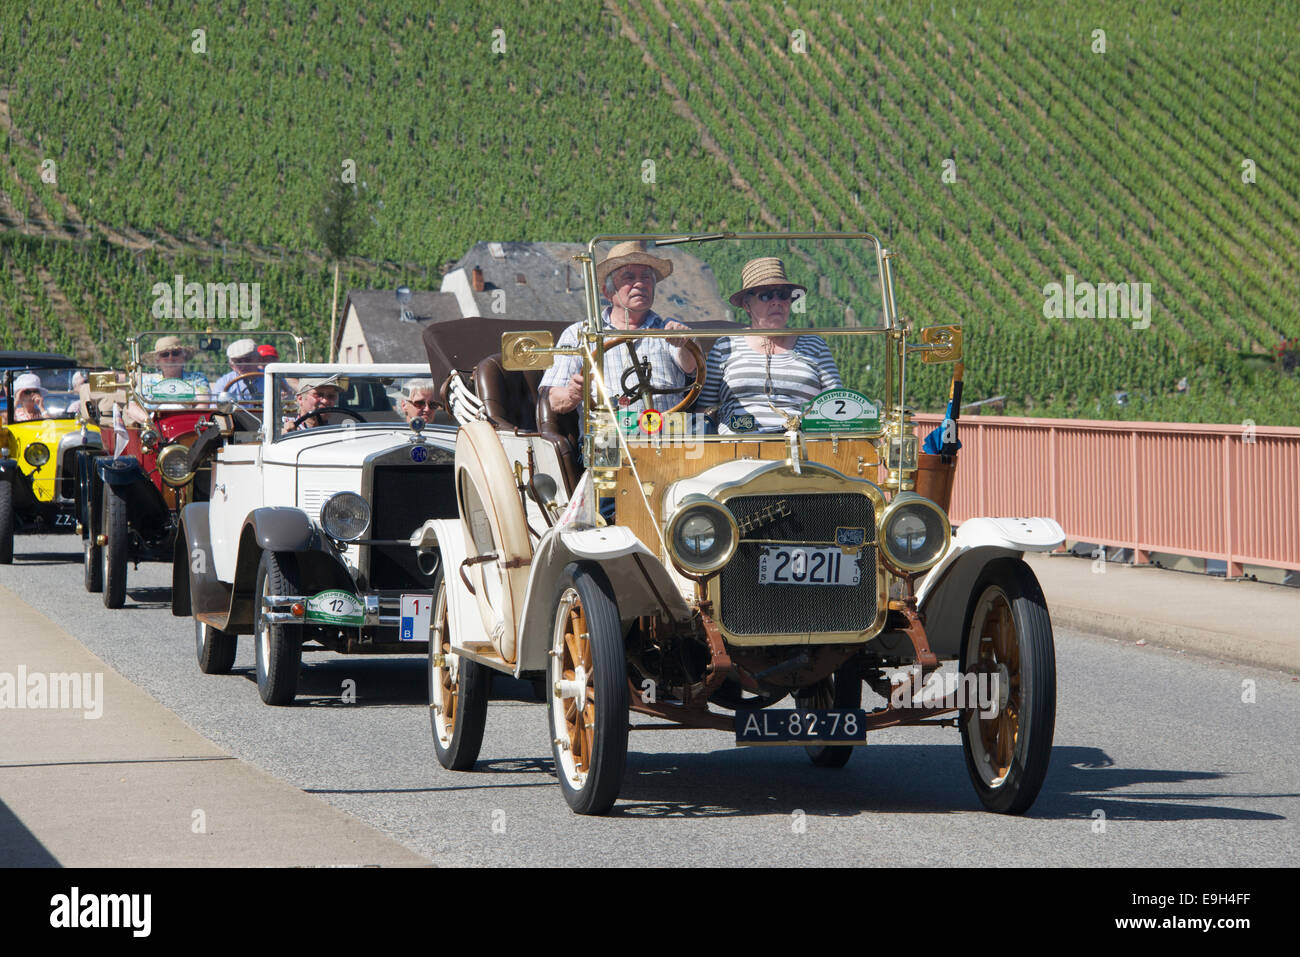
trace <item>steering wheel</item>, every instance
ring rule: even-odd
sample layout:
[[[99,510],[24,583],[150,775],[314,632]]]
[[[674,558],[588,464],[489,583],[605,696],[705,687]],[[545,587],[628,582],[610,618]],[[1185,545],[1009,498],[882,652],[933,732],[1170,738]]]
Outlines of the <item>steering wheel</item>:
[[[362,415],[351,409],[332,406],[313,410],[304,413],[294,420],[290,430],[296,430],[306,419],[314,417],[320,419],[325,415],[331,413],[337,413],[349,416],[358,421],[366,421]]]
[[[262,379],[264,373],[257,371],[238,375],[227,383],[222,391],[229,393],[234,385],[244,380]],[[246,407],[260,409],[263,403],[263,399],[251,400],[247,400],[231,399],[242,408]]]
[[[624,395],[630,399],[641,399],[648,408],[652,407],[650,396],[657,394],[669,394],[680,391],[676,388],[654,387],[650,385],[650,361],[647,359],[634,363],[624,374],[620,383]],[[706,381],[706,362],[703,352],[694,340],[688,338],[684,347],[695,358],[695,380],[682,400],[668,410],[659,410],[665,414],[681,411],[693,403],[700,393]],[[634,335],[624,335],[605,341],[606,350],[625,343],[630,343],[642,337]],[[636,376],[638,381],[633,387],[627,383],[630,376]],[[635,346],[629,346],[636,360]]]

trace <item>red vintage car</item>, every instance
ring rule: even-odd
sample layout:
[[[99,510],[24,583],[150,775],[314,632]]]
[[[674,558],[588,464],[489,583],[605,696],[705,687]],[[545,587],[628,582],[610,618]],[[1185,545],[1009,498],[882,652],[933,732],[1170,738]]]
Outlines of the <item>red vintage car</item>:
[[[209,499],[210,461],[217,448],[228,442],[254,441],[260,427],[265,364],[278,358],[304,360],[303,339],[289,332],[182,332],[150,331],[130,339],[131,360],[127,373],[101,373],[91,377],[82,406],[100,425],[104,449],[83,453],[78,466],[78,516],[83,542],[86,590],[102,593],[106,608],[121,608],[126,600],[127,563],[171,561],[179,511],[190,502]]]

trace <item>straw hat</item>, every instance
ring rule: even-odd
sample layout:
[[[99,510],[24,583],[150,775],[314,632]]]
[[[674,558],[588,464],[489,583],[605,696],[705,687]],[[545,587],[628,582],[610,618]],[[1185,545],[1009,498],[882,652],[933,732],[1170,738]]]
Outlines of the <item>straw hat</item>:
[[[743,307],[744,295],[755,289],[774,286],[789,287],[807,292],[807,287],[793,282],[787,277],[783,261],[776,257],[761,257],[749,261],[742,269],[741,289],[731,295],[729,301],[733,306]]]
[[[644,241],[626,241],[613,246],[604,260],[597,265],[596,272],[598,285],[603,292],[606,277],[621,266],[630,265],[647,265],[655,271],[657,280],[662,281],[673,272],[673,264],[670,260],[656,257],[648,253]]]
[[[181,349],[184,353],[184,359],[189,360],[197,350],[185,344],[179,336],[173,335],[161,336],[156,340],[152,351],[144,353],[141,358],[143,362],[154,364],[158,362],[157,352]]]

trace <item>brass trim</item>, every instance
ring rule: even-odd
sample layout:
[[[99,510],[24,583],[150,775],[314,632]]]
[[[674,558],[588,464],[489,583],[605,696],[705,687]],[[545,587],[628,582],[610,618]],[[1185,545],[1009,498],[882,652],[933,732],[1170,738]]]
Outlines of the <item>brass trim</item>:
[[[503,333],[501,339],[501,359],[503,367],[510,371],[521,371],[549,367],[551,363],[550,354],[538,350],[550,350],[554,345],[553,334],[548,330],[528,331]]]
[[[876,536],[878,540],[881,517],[886,507],[884,495],[874,483],[861,479],[851,478],[836,470],[818,463],[805,461],[800,464],[801,474],[797,474],[788,462],[775,462],[746,480],[721,486],[712,493],[714,500],[722,504],[734,497],[758,494],[777,494],[798,495],[824,493],[860,493],[871,499],[876,519]],[[739,646],[848,644],[868,642],[883,630],[888,611],[888,573],[883,563],[876,560],[877,613],[873,623],[861,632],[827,632],[770,634],[758,636],[736,634],[728,629],[719,616],[715,619],[719,629],[729,643]],[[707,597],[715,609],[721,609],[720,578],[715,575],[707,584]]]
[[[704,495],[681,503],[666,524],[664,534],[665,547],[674,566],[684,575],[691,578],[701,579],[715,573],[724,567],[733,557],[740,541],[740,532],[737,522],[729,510],[719,502]],[[725,555],[713,562],[703,565],[693,566],[678,556],[674,548],[676,526],[688,512],[698,509],[707,509],[722,515],[731,531],[731,544]]]
[[[957,325],[946,325],[922,328],[920,338],[924,345],[908,346],[908,352],[921,352],[921,361],[926,364],[954,362],[960,360],[963,354],[963,340],[961,327]]]
[[[905,576],[927,570],[935,565],[947,552],[951,542],[951,524],[946,513],[937,503],[912,491],[904,491],[897,494],[879,517],[878,536],[881,554],[887,564],[894,570]],[[902,509],[913,505],[919,505],[930,508],[938,514],[941,519],[945,534],[943,547],[937,551],[933,560],[927,563],[911,564],[900,561],[889,549],[885,529],[893,515]]]

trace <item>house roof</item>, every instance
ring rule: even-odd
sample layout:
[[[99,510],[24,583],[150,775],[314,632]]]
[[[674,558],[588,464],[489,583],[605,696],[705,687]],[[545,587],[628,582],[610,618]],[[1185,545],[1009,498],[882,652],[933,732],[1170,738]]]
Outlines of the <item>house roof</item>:
[[[342,315],[345,323],[353,308],[362,330],[372,361],[381,363],[408,361],[412,355],[420,355],[423,350],[421,335],[423,328],[432,323],[462,318],[455,295],[439,292],[413,290],[408,307],[415,322],[404,322],[400,317],[401,308],[392,289],[356,289],[349,290]]]
[[[572,257],[586,251],[586,244],[551,242],[478,242],[453,266],[470,274],[476,265],[483,271],[485,290],[472,293],[479,315],[542,321],[577,321],[585,317],[581,267]],[[692,324],[702,321],[730,319],[730,310],[719,294],[717,281],[708,265],[681,246],[656,248],[653,254],[673,260],[674,272],[657,291],[654,308],[660,315]]]

